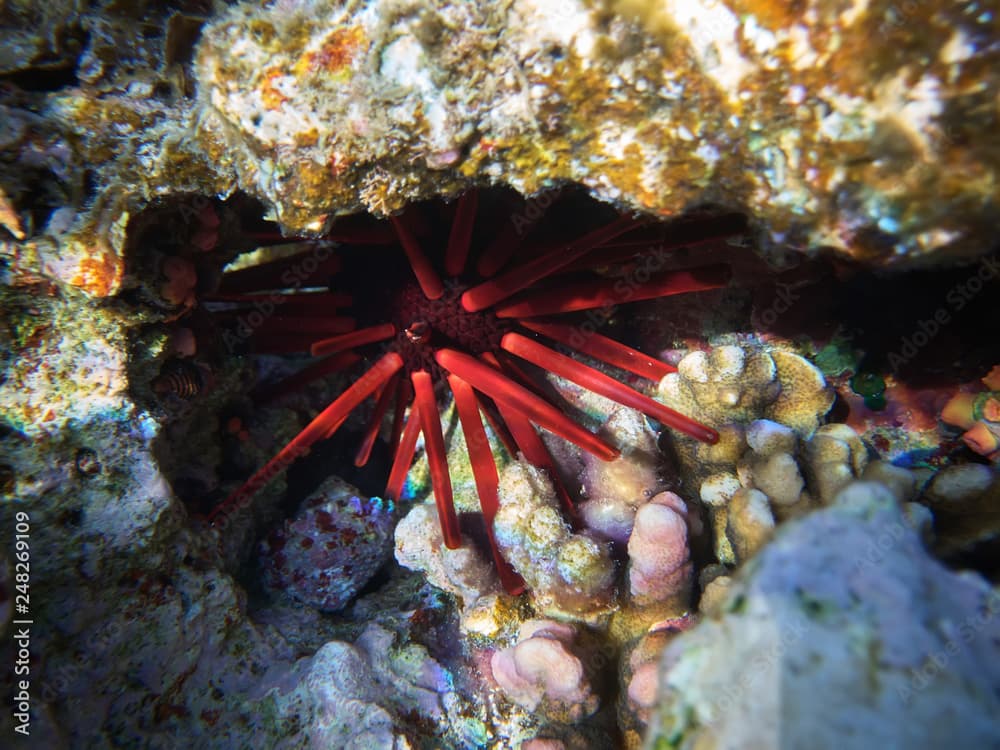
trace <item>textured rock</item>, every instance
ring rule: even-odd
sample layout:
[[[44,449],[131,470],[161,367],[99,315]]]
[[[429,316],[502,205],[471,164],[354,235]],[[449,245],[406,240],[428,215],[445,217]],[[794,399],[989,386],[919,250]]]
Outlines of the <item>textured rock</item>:
[[[24,238],[10,243],[0,229],[0,255],[7,261],[12,284],[32,284],[43,278],[72,291],[99,298],[113,295],[135,280],[126,278],[126,228],[136,212],[158,196],[197,192],[208,195],[225,192],[226,176],[218,174],[200,147],[187,139],[194,113],[189,62],[191,50],[205,18],[192,12],[194,4],[140,8],[101,1],[83,7],[72,3],[50,3],[43,8],[17,2],[6,7],[3,22],[4,47],[0,68],[22,78],[0,97],[5,127],[0,137],[0,183],[23,227]],[[31,80],[52,80],[36,89]]]
[[[360,496],[356,489],[331,476],[306,500],[296,515],[270,534],[260,549],[265,584],[272,588],[284,591],[295,599],[324,611],[335,611],[347,604],[391,556],[393,528],[395,524],[394,505],[391,501]]]
[[[333,747],[361,750],[372,748],[402,750],[418,746],[421,736],[406,723],[420,716],[422,729],[457,745],[481,741],[481,728],[473,721],[466,722],[464,727],[449,725],[449,712],[463,709],[463,700],[453,691],[451,675],[419,645],[395,644],[393,634],[376,625],[369,625],[353,645],[337,641],[328,642],[310,659],[301,662],[295,667],[293,689],[273,689],[263,700],[265,710],[274,714],[277,724],[285,723],[294,729],[277,741],[276,748]]]
[[[240,5],[205,31],[197,65],[205,113],[203,135],[213,147],[226,132],[233,133],[225,160],[238,170],[240,183],[274,203],[280,216],[297,230],[322,224],[329,214],[364,206],[383,212],[467,177],[504,181],[529,194],[557,180],[575,180],[591,186],[599,196],[667,214],[710,200],[744,207],[761,219],[769,242],[829,246],[853,257],[881,262],[942,250],[980,252],[981,231],[998,213],[990,176],[998,164],[987,144],[997,121],[988,94],[997,84],[989,43],[995,21],[987,14],[965,14],[959,6],[870,4],[849,9],[825,0],[778,12],[769,4],[705,0],[693,3],[610,3],[618,18],[576,2],[517,2],[505,6],[428,2],[417,12],[390,2],[356,6],[319,0],[260,8]]]
[[[890,492],[878,483],[849,484],[830,507],[782,526],[775,540],[742,569],[721,613],[671,642],[662,661],[659,703],[646,747],[653,748],[664,742],[680,748],[807,746],[817,748],[938,747],[954,743],[984,748],[1000,742],[1000,652],[1000,602],[991,587],[977,575],[952,573],[930,558]]]
[[[448,549],[444,544],[436,508],[430,504],[418,504],[398,524],[395,535],[395,556],[398,563],[410,569],[422,572],[432,584],[456,597],[461,608],[464,629],[491,635],[497,631],[501,624],[496,615],[497,598],[500,592],[500,584],[496,571],[491,562],[484,558],[473,545],[467,544],[455,550]]]
[[[974,550],[977,545],[994,541],[1000,534],[1000,473],[993,467],[976,464],[964,464],[944,468],[931,479],[918,501],[932,510],[935,548],[941,555]]]
[[[831,0],[815,0],[781,11],[759,2],[707,0],[646,6],[626,0],[595,8],[576,0],[520,1],[505,5],[429,1],[416,7],[385,0],[374,4],[310,0],[271,4],[237,3],[204,27],[205,16],[171,8],[137,10],[109,2],[59,12],[14,5],[4,21],[5,46],[0,69],[19,76],[73,70],[78,85],[6,93],[0,104],[7,127],[0,137],[0,188],[9,200],[0,249],[17,284],[46,278],[100,298],[127,286],[124,232],[132,216],[154,199],[173,194],[229,195],[239,188],[263,198],[294,233],[320,228],[331,215],[367,208],[388,213],[417,198],[460,190],[469,181],[509,184],[527,195],[569,180],[584,184],[599,197],[654,213],[675,214],[706,203],[744,209],[757,218],[763,247],[797,250],[825,247],[876,265],[985,251],[998,210],[993,176],[999,163],[991,145],[997,117],[990,96],[997,86],[994,15],[966,11],[962,5],[932,2],[903,7],[881,0],[846,10]],[[51,211],[29,205],[40,192]]]
[[[496,539],[505,557],[525,580],[537,608],[545,614],[589,621],[606,613],[612,605],[615,568],[608,545],[584,533],[574,533],[562,517],[555,491],[544,472],[524,462],[508,464],[501,477],[499,495],[500,506],[494,524]]]
[[[4,310],[0,315],[9,351],[1,356],[7,375],[0,384],[0,398],[7,424],[28,435],[55,434],[73,424],[81,424],[127,415],[132,408],[127,392],[127,320],[118,312],[98,316],[91,314],[80,300],[6,292]]]

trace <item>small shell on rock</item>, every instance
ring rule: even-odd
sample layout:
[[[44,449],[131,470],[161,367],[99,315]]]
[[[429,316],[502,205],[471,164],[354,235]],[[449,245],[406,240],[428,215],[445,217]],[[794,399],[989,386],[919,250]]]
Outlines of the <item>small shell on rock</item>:
[[[323,611],[335,611],[344,607],[391,556],[393,531],[396,519],[393,502],[376,497],[364,498],[350,485],[332,476],[303,504],[295,516],[287,520],[262,543],[260,550],[264,584],[271,588],[283,590],[297,600]]]

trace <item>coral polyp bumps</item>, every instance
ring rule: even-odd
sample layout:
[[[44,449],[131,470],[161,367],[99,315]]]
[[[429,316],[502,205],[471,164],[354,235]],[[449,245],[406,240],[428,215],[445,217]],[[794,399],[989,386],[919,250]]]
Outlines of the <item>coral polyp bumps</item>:
[[[719,438],[714,431],[558,349],[568,350],[656,383],[674,368],[593,330],[594,326],[573,325],[573,318],[622,303],[718,288],[727,285],[727,267],[678,268],[661,261],[673,249],[719,240],[742,230],[743,218],[734,215],[659,225],[626,215],[608,217],[569,214],[522,237],[501,200],[479,212],[479,192],[468,191],[452,204],[414,206],[387,221],[342,221],[326,239],[342,243],[334,250],[321,243],[296,255],[226,273],[212,299],[234,310],[271,310],[272,315],[260,315],[251,336],[257,353],[307,353],[317,360],[284,381],[258,391],[260,400],[277,397],[325,376],[366,362],[361,374],[280,451],[209,514],[213,522],[240,507],[289,464],[338,430],[361,404],[370,398],[375,402],[354,461],[364,466],[385,425],[392,461],[384,496],[398,500],[422,434],[444,544],[453,549],[462,545],[438,403],[450,391],[466,443],[490,546],[505,589],[517,593],[524,584],[502,556],[492,532],[498,505],[498,475],[486,425],[512,456],[518,455],[551,474],[566,513],[573,514],[572,499],[559,484],[554,461],[537,429],[544,429],[607,461],[619,456],[618,449],[570,417],[536,380],[537,371],[551,373],[641,412],[671,428],[710,444]],[[661,271],[650,271],[649,254],[659,255]]]

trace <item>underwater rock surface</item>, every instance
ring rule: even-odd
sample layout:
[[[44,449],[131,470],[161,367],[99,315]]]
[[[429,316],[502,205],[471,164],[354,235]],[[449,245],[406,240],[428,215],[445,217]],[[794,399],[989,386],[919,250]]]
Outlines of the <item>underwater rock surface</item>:
[[[347,604],[390,557],[394,524],[393,503],[379,498],[367,498],[338,478],[330,477],[306,500],[294,518],[286,520],[282,527],[274,531],[261,545],[264,583],[320,610],[335,611]]]
[[[575,0],[521,1],[508,4],[299,1],[236,4],[215,19],[193,0],[170,12],[159,9],[138,22],[131,10],[112,3],[58,13],[13,7],[0,69],[15,77],[43,71],[38,91],[16,92],[0,104],[7,127],[0,134],[0,251],[18,284],[46,278],[98,298],[113,295],[130,284],[124,228],[142,207],[176,193],[228,196],[239,188],[263,199],[291,234],[320,230],[331,216],[365,208],[388,214],[419,198],[456,193],[471,183],[509,184],[527,196],[575,180],[603,199],[655,214],[676,214],[708,203],[746,211],[755,218],[762,249],[777,254],[826,248],[866,264],[922,263],[989,252],[999,211],[997,168],[998,17],[977,3],[807,2],[780,11],[757,0],[711,0],[646,4],[615,0],[594,7]]]
[[[678,748],[769,747],[861,748],[898,746],[932,748],[954,743],[979,747],[995,746],[1000,738],[1000,599],[990,585],[976,574],[950,572],[928,555],[893,495],[882,485],[861,481],[842,490],[833,505],[783,527],[772,542],[742,570],[718,616],[706,620],[668,645],[661,664],[660,699],[645,747],[654,749],[664,742]]]
[[[978,254],[993,240],[987,228],[998,216],[995,90],[998,84],[997,18],[973,3],[845,3],[813,0],[779,12],[770,3],[714,0],[654,3],[610,2],[603,8],[571,0],[483,4],[312,1],[238,6],[205,30],[196,66],[202,101],[201,142],[235,172],[238,184],[274,205],[277,214],[293,231],[318,230],[331,214],[366,209],[386,214],[421,196],[457,190],[468,180],[504,182],[529,195],[566,179],[585,184],[596,196],[655,213],[677,213],[707,201],[743,209],[758,219],[766,243],[830,247],[847,256],[879,264],[943,253]]]

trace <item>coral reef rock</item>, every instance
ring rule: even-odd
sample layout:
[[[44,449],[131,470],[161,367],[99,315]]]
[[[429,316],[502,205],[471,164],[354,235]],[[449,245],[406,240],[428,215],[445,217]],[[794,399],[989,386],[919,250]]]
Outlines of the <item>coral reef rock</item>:
[[[88,423],[117,418],[132,413],[126,374],[127,321],[120,311],[109,311],[104,315],[95,315],[80,298],[63,299],[46,295],[6,291],[0,317],[0,328],[8,351],[0,355],[5,376],[0,384],[0,396],[5,422],[25,435],[57,434],[62,430]]]
[[[991,98],[998,85],[992,13],[966,12],[962,4],[926,3],[903,7],[882,1],[845,9],[829,0],[813,0],[782,11],[761,2],[634,3],[516,2],[506,5],[430,2],[417,7],[385,0],[364,4],[314,0],[305,3],[239,4],[205,29],[196,64],[202,106],[201,139],[237,175],[240,185],[274,204],[279,216],[297,231],[322,225],[329,214],[367,207],[384,213],[464,178],[503,181],[528,194],[557,181],[573,180],[591,187],[599,197],[666,214],[708,201],[744,207],[761,220],[765,238],[775,243],[830,247],[855,258],[884,262],[944,251],[980,253],[999,212],[991,178],[1000,164],[991,146],[998,119]]]
[[[406,568],[422,572],[433,585],[455,596],[461,608],[464,629],[491,635],[495,633],[500,624],[495,617],[500,589],[498,576],[492,564],[479,554],[474,545],[466,544],[455,550],[448,549],[444,544],[439,518],[434,504],[425,503],[414,506],[397,526],[395,536],[395,556],[398,563]]]
[[[950,573],[924,555],[915,526],[945,555],[974,557],[999,535],[996,468],[977,465],[911,472],[869,460],[866,443],[842,426],[822,426],[834,396],[814,366],[775,344],[731,345],[689,354],[658,388],[661,400],[720,429],[715,447],[672,437],[680,461],[679,500],[665,496],[657,445],[643,416],[567,397],[631,454],[601,465],[543,435],[570,490],[583,489],[582,528],[573,528],[546,474],[517,460],[503,466],[495,538],[531,593],[508,597],[481,549],[446,550],[432,504],[414,506],[395,534],[396,558],[462,601],[460,622],[448,596],[390,563],[375,593],[357,595],[392,552],[394,510],[331,480],[286,523],[281,500],[292,481],[278,476],[249,504],[202,524],[211,502],[297,432],[305,415],[334,382],[273,409],[251,399],[251,362],[211,322],[228,307],[206,299],[223,266],[267,244],[313,242],[338,216],[363,211],[386,216],[429,197],[451,198],[476,185],[512,189],[510,224],[524,240],[559,189],[568,185],[641,217],[739,213],[749,221],[747,243],[778,261],[795,252],[876,268],[958,261],[994,247],[998,210],[997,13],[974,3],[705,0],[678,2],[303,0],[143,3],[14,0],[0,14],[0,529],[26,514],[30,528],[32,748],[388,747],[606,748],[623,736],[632,748],[649,719],[653,744],[716,746],[787,745],[822,747],[998,744],[997,598],[977,576]],[[995,371],[952,409],[969,447],[997,460],[1000,378]],[[692,566],[707,557],[696,528],[699,497],[710,508],[719,564],[700,571],[703,621],[686,633]],[[478,509],[468,450],[459,449],[450,470],[463,523]],[[17,550],[0,554],[0,632],[13,629],[10,594]],[[297,601],[260,587],[250,557],[261,537],[284,523],[262,550],[264,579]],[[0,737],[13,746],[12,711],[0,711]],[[0,693],[13,696],[18,675],[0,670]],[[711,329],[727,342],[754,336],[721,325]],[[618,727],[607,700],[618,667]],[[262,376],[294,366],[258,358]],[[730,260],[749,250],[733,242],[717,249]],[[415,487],[427,473],[426,459],[407,478]],[[0,653],[11,664],[16,645],[5,637]]]
[[[973,551],[977,546],[995,543],[1000,534],[1000,471],[992,467],[978,464],[964,464],[946,467],[932,477],[919,499],[920,503],[927,506],[932,513],[936,552],[943,555]]]
[[[610,554],[609,546],[584,532],[574,533],[562,516],[555,490],[545,472],[520,460],[508,465],[501,476],[499,491],[499,508],[494,521],[495,536],[502,553],[528,585],[537,608],[544,614],[591,621],[603,616],[613,604],[615,566]]]
[[[364,498],[357,490],[336,477],[329,477],[303,504],[297,514],[271,533],[261,546],[264,584],[284,591],[297,600],[324,611],[337,611],[353,598],[391,556],[394,521],[394,503],[378,498]]]
[[[997,88],[994,14],[948,3],[869,3],[846,11],[832,0],[813,0],[779,12],[766,3],[725,0],[654,4],[557,0],[451,4],[309,0],[268,4],[236,3],[207,19],[203,2],[138,10],[107,1],[54,13],[15,3],[5,20],[1,71],[16,77],[0,105],[6,127],[0,137],[0,251],[16,284],[44,278],[100,298],[129,286],[125,236],[130,220],[150,202],[179,193],[226,196],[240,189],[264,200],[291,233],[319,230],[332,216],[365,208],[388,214],[417,199],[457,192],[470,182],[510,185],[527,196],[573,180],[600,198],[652,213],[675,214],[712,203],[755,216],[762,247],[796,251],[823,247],[874,265],[980,254],[990,247],[999,209],[992,178],[1000,164],[992,143],[998,120],[991,93]],[[37,75],[41,89],[17,89]]]
[[[265,699],[263,708],[278,726],[299,727],[278,740],[277,748],[332,747],[362,750],[381,748],[396,750],[419,747],[432,735],[447,741],[448,746],[474,746],[483,740],[483,726],[477,720],[458,718],[459,713],[468,708],[454,690],[451,676],[421,646],[396,644],[392,633],[374,624],[366,627],[355,644],[332,641],[323,646],[313,657],[296,665],[294,688],[272,690]],[[419,720],[419,727],[406,724]]]
[[[754,747],[803,746],[822,748],[996,746],[1000,737],[1000,600],[990,585],[976,574],[951,572],[930,557],[889,489],[875,482],[857,482],[842,489],[833,505],[783,526],[773,541],[741,570],[720,613],[678,637],[666,649],[661,666],[660,694],[645,747]]]

